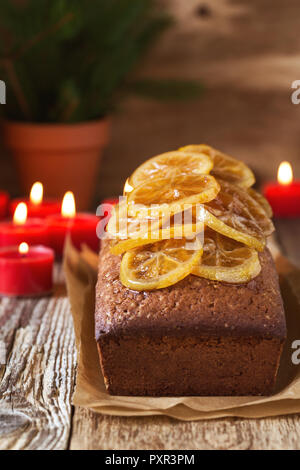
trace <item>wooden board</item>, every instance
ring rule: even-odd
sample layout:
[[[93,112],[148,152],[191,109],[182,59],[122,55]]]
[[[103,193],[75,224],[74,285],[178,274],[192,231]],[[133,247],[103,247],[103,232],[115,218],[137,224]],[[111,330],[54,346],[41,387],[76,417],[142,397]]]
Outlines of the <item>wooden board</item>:
[[[34,300],[19,300],[6,298],[1,301],[0,308],[0,340],[2,344],[2,353],[5,345],[6,359],[0,362],[4,363],[0,369],[0,449],[65,449],[68,445],[71,423],[71,398],[74,386],[75,377],[76,357],[72,319],[68,299],[64,296]]]
[[[255,420],[243,419],[224,419],[209,421],[200,421],[187,423],[164,417],[130,418],[102,416],[82,408],[76,408],[73,420],[73,428],[70,449],[102,449],[127,450],[142,449],[157,450],[204,449],[228,450],[263,449],[300,449],[300,418],[295,416]]]

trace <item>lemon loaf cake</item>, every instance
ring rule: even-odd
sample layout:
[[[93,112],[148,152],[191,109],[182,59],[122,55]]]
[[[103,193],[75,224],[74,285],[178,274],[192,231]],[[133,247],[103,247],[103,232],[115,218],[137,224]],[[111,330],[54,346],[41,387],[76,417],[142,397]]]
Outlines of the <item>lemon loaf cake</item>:
[[[114,209],[108,224],[106,236],[100,255],[99,276],[96,291],[96,339],[105,383],[109,393],[117,395],[161,396],[189,396],[268,395],[273,391],[286,333],[285,318],[276,269],[270,253],[266,247],[266,239],[274,230],[271,207],[261,194],[252,188],[256,178],[250,168],[242,162],[206,145],[191,145],[149,159],[134,171],[125,184],[124,197]]]

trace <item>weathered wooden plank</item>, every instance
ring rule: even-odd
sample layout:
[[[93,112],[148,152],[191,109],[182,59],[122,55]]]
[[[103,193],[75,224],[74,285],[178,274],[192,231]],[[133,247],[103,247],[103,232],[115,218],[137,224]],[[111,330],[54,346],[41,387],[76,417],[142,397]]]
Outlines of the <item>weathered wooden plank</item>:
[[[243,419],[227,419],[193,422],[182,422],[166,417],[153,417],[131,418],[102,416],[83,408],[76,408],[73,420],[73,429],[71,441],[71,449],[111,449],[118,450],[151,449],[155,450],[196,449],[234,449],[238,450],[253,449],[300,449],[300,419],[295,416],[255,420]]]
[[[71,418],[71,407],[70,402],[74,384],[76,359],[73,327],[68,300],[64,296],[31,300],[2,299],[0,306],[0,323],[1,339],[7,350],[6,364],[1,367],[0,386],[0,449],[65,449],[68,442]]]

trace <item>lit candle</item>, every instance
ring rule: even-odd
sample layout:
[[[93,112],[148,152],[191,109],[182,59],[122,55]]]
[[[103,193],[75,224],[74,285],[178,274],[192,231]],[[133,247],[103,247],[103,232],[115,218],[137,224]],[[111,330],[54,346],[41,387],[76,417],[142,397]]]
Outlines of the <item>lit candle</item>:
[[[23,202],[17,206],[13,217],[13,221],[5,222],[0,223],[0,247],[9,246],[17,246],[23,241],[31,245],[47,245],[49,240],[47,227],[43,220],[38,218],[27,218],[27,213],[28,213],[26,204]]]
[[[0,220],[5,219],[7,215],[9,202],[9,194],[4,191],[0,191]]]
[[[94,251],[98,252],[100,244],[96,231],[99,218],[92,214],[84,213],[76,214],[75,198],[72,192],[67,192],[64,197],[61,209],[61,215],[55,215],[47,218],[47,222],[49,230],[50,245],[56,252],[57,256],[62,257],[64,246],[67,235],[69,235],[73,244],[76,248],[80,249],[82,244],[86,244]]]
[[[277,176],[278,183],[267,183],[262,190],[266,198],[269,202],[273,210],[274,216],[281,217],[295,217],[300,216],[300,181],[294,181],[292,168],[289,162],[285,161],[279,165]]]
[[[0,295],[11,296],[38,296],[52,292],[54,251],[44,246],[29,246],[26,242],[22,242],[19,246],[13,247],[8,247],[0,249]]]
[[[33,217],[44,218],[48,216],[60,213],[61,207],[60,201],[52,199],[44,199],[44,190],[42,182],[37,182],[32,185],[29,199],[13,199],[10,205],[10,211],[12,215],[14,213],[17,206],[20,202],[25,202],[28,208],[28,216]]]
[[[134,189],[132,185],[129,183],[129,179],[128,177],[125,183],[123,191],[123,195],[126,196]]]

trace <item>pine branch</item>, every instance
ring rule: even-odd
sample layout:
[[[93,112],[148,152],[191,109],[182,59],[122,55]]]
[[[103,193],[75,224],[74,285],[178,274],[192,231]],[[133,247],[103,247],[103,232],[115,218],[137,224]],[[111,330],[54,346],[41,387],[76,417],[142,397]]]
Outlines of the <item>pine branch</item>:
[[[183,99],[197,97],[199,85],[190,82],[186,83],[140,81],[124,86],[136,67],[154,42],[171,23],[170,18],[162,9],[156,0],[71,0],[28,0],[18,3],[8,0],[1,0],[0,33],[6,37],[2,42],[0,62],[6,75],[9,100],[3,111],[12,119],[42,122],[74,122],[99,118],[111,112],[117,103],[126,92],[139,94],[157,99]]]
[[[20,59],[29,49],[53,34],[74,18],[74,14],[70,12],[69,12],[57,22],[58,23],[52,25],[44,31],[41,31],[33,37],[23,46],[20,49],[16,54],[15,59],[16,60]]]

